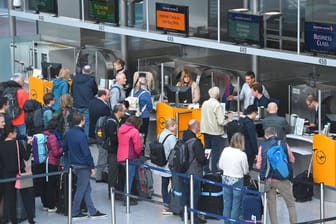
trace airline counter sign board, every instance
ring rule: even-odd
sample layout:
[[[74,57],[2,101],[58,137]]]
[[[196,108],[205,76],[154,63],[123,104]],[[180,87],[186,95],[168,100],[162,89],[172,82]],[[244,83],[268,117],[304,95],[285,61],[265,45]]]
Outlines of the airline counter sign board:
[[[335,54],[336,52],[336,25],[334,24],[323,23],[311,22],[305,22],[305,49],[309,51],[310,51]]]

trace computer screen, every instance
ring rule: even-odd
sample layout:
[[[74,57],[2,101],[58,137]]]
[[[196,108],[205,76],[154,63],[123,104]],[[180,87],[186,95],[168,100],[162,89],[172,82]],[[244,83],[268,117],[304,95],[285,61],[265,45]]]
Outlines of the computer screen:
[[[192,95],[191,88],[188,86],[180,86],[182,87],[176,86],[166,86],[166,95],[168,99],[168,103],[184,104],[188,103],[192,103]]]
[[[41,64],[43,80],[44,79],[50,80],[53,79],[57,77],[59,73],[61,68],[62,68],[62,64],[58,63],[56,63],[42,62]]]
[[[38,12],[36,13],[40,12],[56,14],[58,13],[57,2],[57,0],[29,0],[28,3],[28,9],[31,10]]]

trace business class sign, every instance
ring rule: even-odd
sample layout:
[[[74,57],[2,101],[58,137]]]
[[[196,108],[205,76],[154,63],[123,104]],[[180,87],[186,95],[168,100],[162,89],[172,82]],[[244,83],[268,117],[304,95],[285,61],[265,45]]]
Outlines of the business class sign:
[[[336,25],[334,24],[323,23],[311,22],[305,22],[305,49],[309,51],[335,54],[336,52]]]

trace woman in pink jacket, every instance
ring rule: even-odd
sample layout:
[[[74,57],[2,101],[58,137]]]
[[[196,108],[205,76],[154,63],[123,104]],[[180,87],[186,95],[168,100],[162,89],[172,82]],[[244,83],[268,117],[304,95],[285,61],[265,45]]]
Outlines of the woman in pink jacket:
[[[119,163],[125,164],[126,159],[133,160],[139,158],[142,152],[142,140],[140,136],[139,130],[142,124],[142,118],[134,116],[130,116],[123,125],[122,124],[118,130],[118,146],[117,159]],[[136,166],[130,163],[129,168],[129,186],[131,190],[136,169]],[[135,205],[138,203],[132,199],[130,202],[131,205]],[[126,197],[124,197],[124,205],[126,205]],[[124,189],[124,193],[126,193],[126,183]]]
[[[48,153],[48,158],[46,162],[46,172],[49,173],[59,171],[60,159],[63,153],[63,143],[59,140],[61,136],[57,133],[56,129],[58,125],[58,121],[55,119],[51,119],[48,123],[47,129],[42,133],[48,137],[47,143]],[[56,202],[57,182],[57,178],[55,175],[44,178],[45,181],[43,191],[41,194],[41,199],[44,209],[50,212],[56,212]]]

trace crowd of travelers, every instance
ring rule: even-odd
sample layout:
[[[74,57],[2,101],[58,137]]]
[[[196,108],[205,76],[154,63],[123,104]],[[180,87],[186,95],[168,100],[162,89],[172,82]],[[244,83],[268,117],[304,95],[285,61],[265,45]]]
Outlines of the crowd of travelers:
[[[72,78],[72,84],[69,86],[70,73],[69,69],[61,69],[59,76],[53,82],[53,87],[50,93],[46,93],[43,98],[44,104],[41,108],[43,129],[35,133],[28,133],[25,120],[24,103],[29,100],[28,94],[24,87],[24,75],[15,73],[5,88],[16,88],[18,115],[12,115],[10,94],[4,94],[1,88],[0,107],[0,178],[15,178],[19,172],[36,174],[56,172],[72,166],[77,183],[73,199],[72,210],[72,218],[94,218],[107,216],[96,208],[91,197],[92,188],[90,182],[91,176],[95,177],[96,182],[108,182],[107,186],[125,193],[132,190],[137,167],[131,163],[129,167],[129,190],[125,184],[126,160],[134,161],[143,156],[149,125],[149,116],[153,109],[153,105],[146,77],[140,76],[135,80],[125,66],[125,62],[119,58],[115,63],[115,83],[108,89],[98,88],[90,65],[84,65],[81,73]],[[187,147],[189,156],[188,167],[184,170],[185,174],[203,177],[204,173],[220,173],[224,184],[231,187],[224,187],[224,210],[221,215],[231,219],[239,220],[242,203],[242,189],[245,185],[244,180],[254,167],[260,170],[260,179],[265,182],[265,191],[267,195],[270,219],[272,224],[277,224],[276,199],[277,192],[284,197],[289,213],[290,224],[297,221],[294,199],[288,178],[283,179],[266,172],[267,166],[266,152],[280,140],[284,148],[289,162],[293,164],[295,159],[284,137],[291,130],[285,119],[277,115],[279,105],[271,100],[265,87],[260,83],[256,83],[254,72],[248,72],[245,76],[245,82],[238,96],[232,96],[233,86],[227,85],[228,91],[224,90],[225,99],[220,99],[221,91],[219,87],[211,87],[208,92],[210,98],[202,103],[200,121],[193,119],[188,122],[188,129],[184,131],[181,141],[188,142]],[[61,183],[58,175],[34,179],[35,191],[33,195],[28,188],[19,189],[29,223],[35,223],[33,203],[34,194],[40,196],[43,209],[47,212],[58,212],[59,193],[56,187]],[[221,102],[229,102],[234,100],[243,100],[245,110],[241,121],[244,125],[243,131],[234,134],[228,143],[223,137],[230,119],[226,115]],[[14,224],[19,222],[16,212],[16,193],[15,182],[0,184],[0,203],[4,203],[4,210],[0,212],[3,224],[9,221]],[[164,128],[157,138],[163,145],[164,153],[167,160],[179,141],[176,137],[178,122],[173,118],[165,118]],[[171,207],[171,188],[175,183],[170,172],[157,172],[161,177],[161,190],[163,206],[162,214],[176,214]],[[35,135],[41,133],[47,137],[47,159],[40,164],[32,158],[33,144]],[[184,68],[177,86],[190,86],[192,90],[192,103],[199,103],[200,93],[198,85],[192,78],[190,71]],[[267,108],[268,113],[263,122],[265,140],[258,144],[255,121],[260,107]],[[187,179],[178,182],[183,186],[185,198],[181,200],[182,204],[190,205],[190,183]],[[194,207],[199,205],[202,189],[202,182],[194,181]],[[97,142],[97,122],[105,116],[103,133],[107,142]],[[95,165],[89,145],[96,144],[98,149],[98,161]],[[128,97],[137,98],[139,114],[133,112]],[[206,219],[201,216],[195,216],[195,223],[205,223]],[[116,200],[121,200],[126,206],[126,196],[116,194]],[[168,161],[161,169],[170,170]],[[138,200],[130,199],[130,205],[136,205]],[[205,153],[205,149],[211,149],[210,156]],[[203,134],[204,141],[199,138],[199,133]],[[225,223],[233,223],[226,220]],[[183,218],[182,213],[178,213]]]

